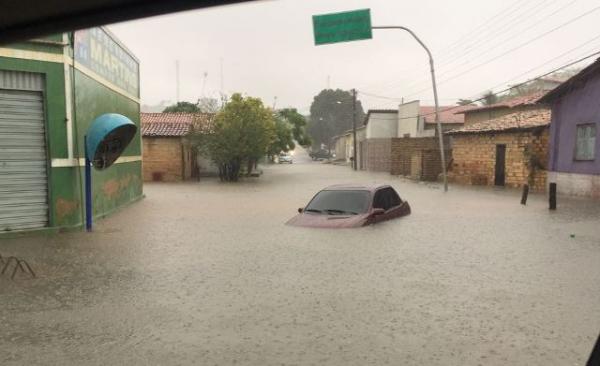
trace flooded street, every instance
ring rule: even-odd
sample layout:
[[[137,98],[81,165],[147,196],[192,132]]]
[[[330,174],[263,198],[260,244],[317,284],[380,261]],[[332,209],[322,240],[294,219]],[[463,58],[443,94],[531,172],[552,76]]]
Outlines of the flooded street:
[[[600,203],[560,199],[557,212],[548,212],[545,196],[531,195],[527,207],[519,204],[521,192],[454,186],[445,194],[438,184],[419,184],[385,174],[354,172],[348,167],[311,162],[299,152],[296,164],[267,166],[262,176],[236,184],[223,184],[211,179],[181,184],[145,184],[146,198],[96,223],[95,232],[1,240],[0,254],[19,256],[29,261],[40,278],[31,280],[23,276],[12,282],[7,275],[0,276],[0,364],[193,365],[584,365],[600,330]],[[390,183],[413,208],[410,216],[369,227],[341,230],[288,227],[283,224],[320,189],[330,183]]]

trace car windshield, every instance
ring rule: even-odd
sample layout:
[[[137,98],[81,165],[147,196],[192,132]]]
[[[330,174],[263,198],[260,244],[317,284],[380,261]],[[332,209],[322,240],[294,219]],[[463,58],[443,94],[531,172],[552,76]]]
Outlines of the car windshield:
[[[354,214],[365,213],[368,208],[370,193],[369,191],[361,190],[323,190],[317,194],[307,206],[305,211],[329,214]]]

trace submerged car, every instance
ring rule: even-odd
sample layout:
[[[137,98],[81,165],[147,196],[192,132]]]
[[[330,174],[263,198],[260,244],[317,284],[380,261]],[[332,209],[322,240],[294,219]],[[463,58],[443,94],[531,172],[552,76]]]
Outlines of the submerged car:
[[[287,163],[292,164],[293,162],[293,157],[289,154],[280,154],[278,158],[278,162],[281,164],[283,163]]]
[[[403,201],[394,189],[388,185],[363,186],[355,185],[334,185],[325,188],[316,194],[306,207],[298,209],[298,214],[286,223],[288,225],[310,227],[341,228],[360,227],[404,216],[412,213],[408,201]]]

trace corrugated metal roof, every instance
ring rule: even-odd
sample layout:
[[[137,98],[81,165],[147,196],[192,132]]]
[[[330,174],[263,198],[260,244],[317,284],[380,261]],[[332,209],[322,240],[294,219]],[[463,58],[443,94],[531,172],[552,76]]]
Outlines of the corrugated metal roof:
[[[455,129],[447,132],[447,134],[473,134],[480,133],[503,132],[515,131],[532,129],[549,125],[551,121],[551,112],[547,109],[540,109],[536,110],[526,111],[508,114],[494,119],[474,123],[459,129]]]

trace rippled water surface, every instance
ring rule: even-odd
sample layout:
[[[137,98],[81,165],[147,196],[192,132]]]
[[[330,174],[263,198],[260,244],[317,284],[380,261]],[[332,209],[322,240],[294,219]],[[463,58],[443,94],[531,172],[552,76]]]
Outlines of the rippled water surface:
[[[330,365],[584,365],[600,329],[600,202],[560,199],[557,212],[548,212],[545,197],[531,195],[527,206],[519,206],[519,191],[454,187],[445,195],[437,184],[417,184],[384,174],[353,172],[347,167],[305,162],[291,165],[266,167],[263,176],[237,184],[221,184],[214,180],[180,184],[146,184],[144,200],[96,223],[96,232],[1,240],[0,253],[29,259],[40,278],[31,281],[22,276],[15,281],[0,276],[0,365],[94,364]],[[379,182],[392,184],[412,206],[413,215],[367,228],[338,230],[289,227],[283,224],[321,188],[332,183]]]

